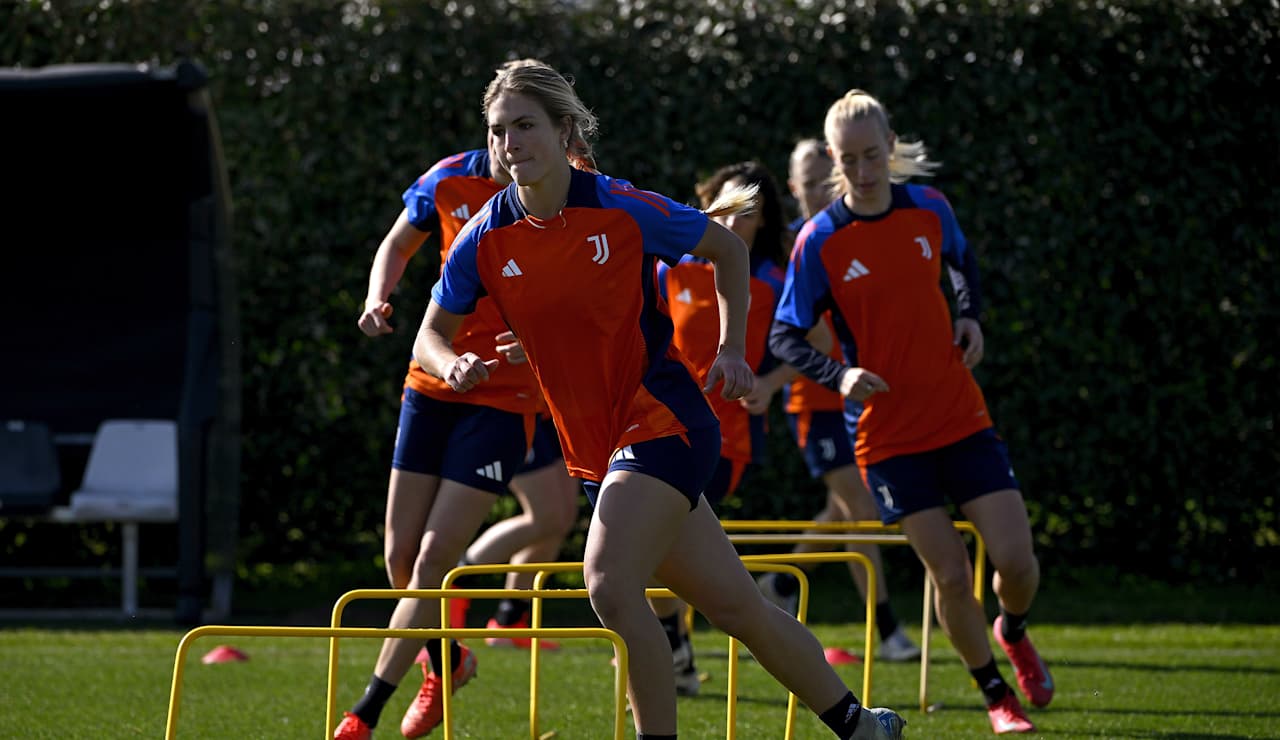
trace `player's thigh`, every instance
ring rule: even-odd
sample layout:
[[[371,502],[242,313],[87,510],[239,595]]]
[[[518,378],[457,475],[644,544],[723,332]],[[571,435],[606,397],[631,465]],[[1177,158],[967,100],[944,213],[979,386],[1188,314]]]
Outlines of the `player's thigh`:
[[[1027,566],[1034,556],[1032,535],[1024,501],[1020,492],[1013,489],[1005,489],[977,497],[960,506],[960,511],[978,530],[985,542],[989,558],[997,570],[1008,570]]]
[[[451,567],[456,563],[486,518],[497,498],[497,493],[465,485],[453,480],[446,479],[441,481],[429,515],[421,546],[424,559],[431,562],[435,567]]]
[[[568,475],[562,459],[557,459],[552,463],[533,471],[520,473],[513,478],[509,487],[525,511],[536,520],[545,520],[549,527],[566,530],[571,526],[577,510],[576,487]]]
[[[853,520],[874,520],[879,518],[877,507],[868,490],[856,465],[850,464],[829,471],[823,476],[829,490],[839,501],[839,506],[842,514],[847,514],[847,518]]]
[[[385,517],[385,554],[389,567],[393,562],[405,568],[411,565],[416,555],[440,482],[438,476],[393,469],[391,473]]]
[[[667,483],[642,473],[622,470],[609,472],[596,495],[596,503],[584,550],[584,574],[595,599],[600,592],[613,586],[632,588],[647,582],[676,539],[681,523],[689,514],[689,502],[685,495]]]
[[[704,501],[684,519],[665,557],[659,565],[655,575],[660,581],[699,611],[711,617],[753,606],[759,594],[754,581],[743,565],[736,550],[730,542],[722,526],[708,505]]]
[[[901,520],[901,524],[911,546],[930,573],[940,588],[948,586],[960,587],[972,581],[972,573],[968,553],[961,535],[957,532],[949,515],[944,507],[934,507],[907,515]]]

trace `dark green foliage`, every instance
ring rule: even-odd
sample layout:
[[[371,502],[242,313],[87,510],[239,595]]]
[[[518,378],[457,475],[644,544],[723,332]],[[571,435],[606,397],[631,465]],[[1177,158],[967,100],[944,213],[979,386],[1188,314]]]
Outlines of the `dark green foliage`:
[[[232,187],[244,344],[243,564],[376,559],[402,372],[433,276],[434,259],[419,257],[395,296],[397,334],[369,341],[356,328],[373,250],[402,207],[397,196],[431,161],[482,144],[481,93],[497,63],[537,55],[576,77],[580,94],[601,116],[600,167],[639,185],[692,201],[694,181],[723,163],[758,157],[784,178],[787,152],[798,137],[818,135],[826,106],[850,87],[864,87],[884,100],[901,137],[923,140],[945,165],[934,183],[946,192],[983,266],[988,353],[977,374],[1016,462],[1046,567],[1101,563],[1168,578],[1263,579],[1280,543],[1275,514],[1280,450],[1276,440],[1280,210],[1268,177],[1280,158],[1276,2],[1022,2],[705,2],[698,0],[555,3],[285,2],[231,0],[215,3],[10,3],[0,13],[0,63],[25,67],[74,62],[115,61],[167,64],[188,55],[210,71]],[[739,518],[810,516],[820,503],[779,417],[773,423],[772,467],[755,474],[728,515]]]

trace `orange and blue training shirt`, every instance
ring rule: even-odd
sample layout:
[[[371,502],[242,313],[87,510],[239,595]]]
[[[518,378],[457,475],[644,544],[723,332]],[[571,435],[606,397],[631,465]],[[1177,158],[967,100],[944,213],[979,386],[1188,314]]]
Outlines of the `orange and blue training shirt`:
[[[602,481],[614,450],[630,444],[715,426],[718,422],[672,341],[671,319],[662,309],[655,284],[658,259],[673,264],[697,246],[707,228],[708,216],[662,195],[638,189],[626,181],[572,169],[568,195],[560,215],[545,221],[526,215],[513,184],[492,198],[460,234],[431,295],[440,307],[455,314],[469,314],[485,296],[492,299],[508,325],[520,337],[557,428],[569,474],[590,481]]]
[[[963,349],[955,345],[952,315],[940,282],[943,262],[948,267],[960,315],[977,319],[980,309],[976,263],[946,198],[935,188],[913,185],[893,185],[891,209],[874,217],[857,216],[839,198],[809,221],[800,234],[792,255],[770,339],[775,356],[834,391],[847,366],[821,353],[803,339],[825,310],[832,310],[837,335],[850,366],[859,366],[882,377],[891,390],[870,396],[859,419],[854,451],[863,467],[891,457],[937,449],[992,426],[983,394],[962,359]]]
[[[490,381],[465,394],[458,394],[443,381],[425,372],[415,360],[411,360],[404,386],[437,400],[483,405],[519,414],[531,414],[537,410],[541,400],[534,376],[526,364],[512,365],[496,351],[496,336],[508,329],[492,300],[479,301],[474,313],[465,319],[453,341],[453,347],[456,353],[472,352],[484,359],[500,359],[499,366],[490,371]],[[422,232],[439,232],[442,266],[462,226],[503,186],[491,178],[489,152],[483,149],[459,153],[439,160],[402,195],[409,223]]]
[[[719,310],[713,263],[689,254],[674,266],[658,264],[658,286],[674,325],[673,342],[688,361],[696,379],[702,384],[718,354],[720,333]],[[745,360],[757,375],[767,371],[773,360],[767,348],[768,334],[785,275],[781,267],[769,259],[751,256],[750,301],[747,320]],[[718,386],[709,393],[708,399],[721,425],[721,457],[741,463],[758,462],[764,450],[758,449],[764,437],[764,417],[750,415],[739,401],[723,399]]]

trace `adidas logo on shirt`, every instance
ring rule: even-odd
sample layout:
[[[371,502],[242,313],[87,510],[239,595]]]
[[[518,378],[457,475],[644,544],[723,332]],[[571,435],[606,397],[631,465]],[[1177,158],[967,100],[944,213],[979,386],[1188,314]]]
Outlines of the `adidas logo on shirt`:
[[[676,300],[690,305],[693,301],[690,290],[686,288],[680,291],[676,296]]]
[[[487,479],[498,481],[502,481],[502,466],[500,461],[495,461],[491,463],[475,469],[476,474]]]
[[[869,269],[858,260],[854,259],[850,265],[844,276],[843,281],[848,282],[869,274]]]
[[[510,259],[502,269],[501,273],[503,277],[514,277],[523,275],[522,271],[518,266],[514,259]]]
[[[452,211],[452,215],[457,218],[464,221],[468,220],[471,216],[469,208],[467,204],[463,204],[462,206]]]

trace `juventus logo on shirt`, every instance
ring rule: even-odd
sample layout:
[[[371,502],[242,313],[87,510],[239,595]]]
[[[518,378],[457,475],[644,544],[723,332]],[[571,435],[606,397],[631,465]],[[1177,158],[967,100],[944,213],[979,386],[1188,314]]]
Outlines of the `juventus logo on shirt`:
[[[591,235],[586,239],[595,246],[595,254],[592,259],[593,262],[602,265],[606,263],[610,256],[610,250],[606,234]]]

